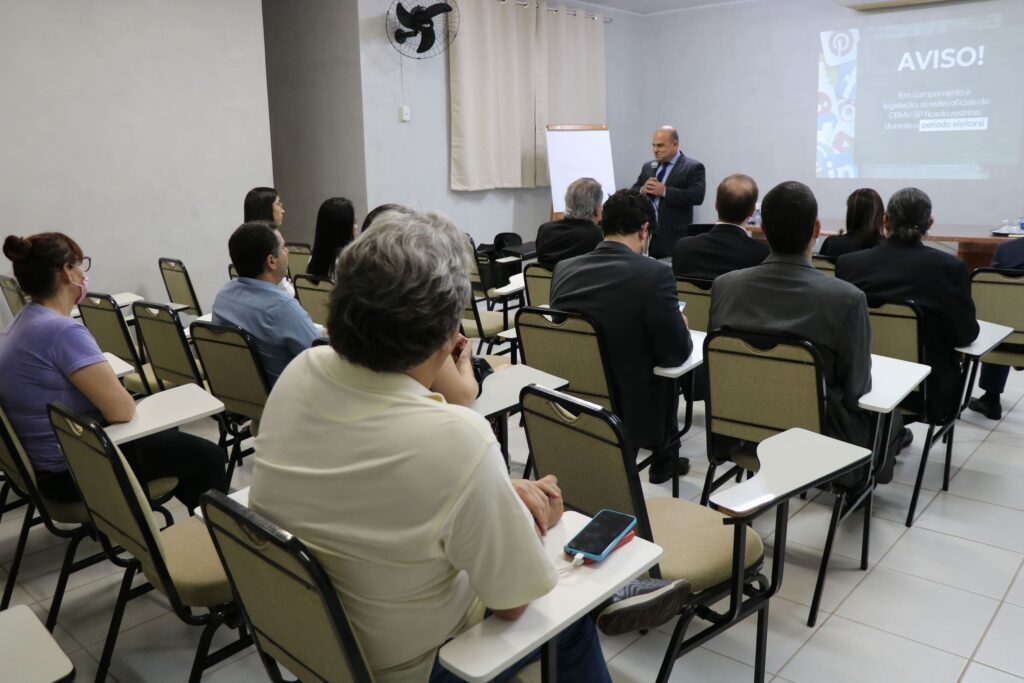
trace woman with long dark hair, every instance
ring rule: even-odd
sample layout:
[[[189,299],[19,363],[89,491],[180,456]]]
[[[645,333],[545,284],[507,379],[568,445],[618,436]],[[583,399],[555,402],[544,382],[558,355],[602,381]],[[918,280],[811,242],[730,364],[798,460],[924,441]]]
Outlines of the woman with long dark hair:
[[[266,187],[255,187],[247,193],[244,202],[244,222],[263,221],[270,223],[277,228],[281,226],[285,212],[279,195],[274,188]]]
[[[851,193],[847,201],[846,226],[845,234],[831,236],[825,239],[820,249],[820,255],[835,258],[844,254],[874,247],[884,240],[883,219],[885,211],[883,202],[880,196],[875,190],[868,188],[860,188]]]
[[[311,257],[307,267],[307,273],[315,276],[333,278],[337,259],[341,252],[358,234],[358,227],[355,221],[355,214],[352,202],[344,197],[333,197],[324,201],[319,208]]]

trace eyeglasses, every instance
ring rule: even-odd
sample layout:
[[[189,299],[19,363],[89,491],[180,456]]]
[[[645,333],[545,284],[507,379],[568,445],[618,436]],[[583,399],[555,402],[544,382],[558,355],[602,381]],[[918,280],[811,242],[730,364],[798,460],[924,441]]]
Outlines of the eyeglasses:
[[[90,270],[91,264],[91,257],[84,256],[80,261],[76,262],[72,262],[71,265],[79,267],[86,272]]]

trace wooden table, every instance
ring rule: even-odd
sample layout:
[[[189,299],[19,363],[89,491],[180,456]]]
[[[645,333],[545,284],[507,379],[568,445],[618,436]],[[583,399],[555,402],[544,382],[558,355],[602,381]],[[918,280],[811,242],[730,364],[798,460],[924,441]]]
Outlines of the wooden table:
[[[114,444],[121,444],[217,414],[224,410],[224,404],[196,384],[185,384],[143,398],[137,402],[135,416],[128,422],[109,425],[104,431]]]
[[[520,619],[509,621],[491,616],[447,643],[439,650],[439,660],[444,667],[470,683],[480,683],[488,681],[531,652],[542,646],[550,652],[554,651],[554,638],[563,630],[584,616],[623,586],[647,570],[661,558],[662,548],[640,538],[635,538],[599,563],[579,567],[559,579],[558,585],[549,593],[532,601]],[[559,523],[549,530],[543,541],[545,551],[557,569],[571,565],[561,548],[589,521],[588,517],[568,510]],[[544,679],[553,681],[554,674],[552,670]]]

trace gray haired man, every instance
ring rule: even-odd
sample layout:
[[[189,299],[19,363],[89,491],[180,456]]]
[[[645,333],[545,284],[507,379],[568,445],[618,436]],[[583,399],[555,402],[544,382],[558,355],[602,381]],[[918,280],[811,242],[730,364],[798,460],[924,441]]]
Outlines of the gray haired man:
[[[600,224],[604,193],[600,184],[593,178],[583,177],[570,184],[566,191],[564,218],[546,223],[540,226],[536,239],[537,259],[540,264],[551,269],[562,260],[591,252],[604,239]]]

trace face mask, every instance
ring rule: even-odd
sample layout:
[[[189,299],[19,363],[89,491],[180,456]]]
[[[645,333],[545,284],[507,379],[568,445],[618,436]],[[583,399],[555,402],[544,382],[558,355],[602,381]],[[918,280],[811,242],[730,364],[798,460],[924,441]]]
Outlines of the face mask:
[[[87,273],[83,273],[83,279],[81,283],[75,283],[80,289],[80,290],[76,298],[75,304],[76,306],[83,301],[87,294],[89,282],[89,278]]]

